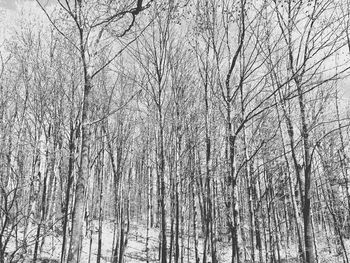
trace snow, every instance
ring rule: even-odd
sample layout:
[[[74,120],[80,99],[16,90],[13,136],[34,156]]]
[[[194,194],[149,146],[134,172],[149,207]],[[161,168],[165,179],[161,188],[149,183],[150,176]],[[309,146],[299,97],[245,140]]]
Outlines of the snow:
[[[149,262],[158,262],[159,229],[155,228],[149,230],[149,250],[147,255],[146,241],[147,235],[147,229],[145,225],[133,223],[130,226],[127,245],[124,258],[124,263],[132,263],[147,262],[147,257]],[[52,232],[45,235],[45,241],[40,254],[38,262],[52,263],[59,262],[62,244],[62,236]],[[320,263],[325,262],[329,263],[336,262],[342,262],[342,257],[337,253],[337,249],[335,245],[335,240],[330,238],[328,240],[331,247],[328,246],[327,238],[321,233],[317,233],[317,255]],[[94,227],[92,232],[85,237],[83,241],[83,250],[81,256],[81,262],[92,262],[96,262],[97,258],[98,240],[98,233]],[[113,223],[103,223],[101,263],[112,263]],[[20,251],[13,262],[18,262],[27,263],[32,262],[35,238],[33,239],[35,231],[31,231],[27,238],[28,240],[27,253],[25,254]],[[217,247],[218,261],[223,263],[231,261],[231,244],[227,240],[218,242]],[[297,258],[297,245],[293,244],[288,247],[281,245],[281,254],[282,262],[298,262]],[[194,255],[194,243],[189,243],[189,254],[187,254],[187,236],[184,236],[184,262],[195,262]],[[5,252],[10,253],[14,250],[14,241],[13,239]],[[203,245],[203,240],[200,238],[198,247],[201,260],[203,256],[201,252]],[[250,258],[250,251],[246,250],[246,262],[252,262],[247,259]],[[350,240],[346,240],[346,245],[349,252],[350,250]],[[256,251],[256,261],[259,257],[258,251]],[[91,254],[89,259],[90,243],[91,245]],[[265,251],[261,251],[264,258],[265,258]],[[97,222],[93,225],[98,226]],[[20,243],[22,240],[16,240]],[[241,257],[244,258],[243,252]]]

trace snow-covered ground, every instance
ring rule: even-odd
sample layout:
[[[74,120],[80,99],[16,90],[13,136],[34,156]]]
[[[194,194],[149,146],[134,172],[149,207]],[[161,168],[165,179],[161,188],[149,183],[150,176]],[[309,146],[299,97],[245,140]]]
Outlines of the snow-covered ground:
[[[149,229],[149,236],[148,253],[146,246],[147,230],[145,226],[141,224],[131,224],[124,259],[126,263],[153,262],[158,262],[159,229]],[[52,263],[59,262],[61,252],[62,240],[62,236],[52,233],[45,237],[45,241],[40,253],[38,262]],[[334,239],[328,239],[319,233],[317,248],[317,255],[319,263],[343,262],[342,258],[337,253]],[[91,235],[86,236],[83,242],[83,248],[81,262],[83,263],[96,262],[98,245],[98,233],[93,231]],[[101,263],[107,263],[111,262],[113,239],[113,224],[106,223],[103,225],[102,244]],[[297,257],[297,246],[294,244],[288,247],[284,245],[281,246],[281,257],[285,263],[292,263],[298,262]],[[218,261],[223,263],[231,261],[231,254],[230,243],[224,242],[218,242],[217,247]],[[184,262],[195,262],[195,257],[194,244],[188,244],[187,235],[184,238]],[[29,241],[26,254],[17,253],[16,261],[11,262],[20,262],[27,263],[32,262],[34,243]],[[200,259],[202,259],[202,254],[203,240],[200,239],[198,244]],[[13,251],[14,241],[12,240],[8,247],[7,252]],[[350,241],[345,239],[347,249],[350,253]],[[249,258],[249,251],[245,251],[246,258]],[[255,257],[257,259],[260,257],[257,250]],[[262,254],[264,258],[266,253],[263,250]],[[252,262],[247,259],[245,262]],[[242,259],[245,257],[242,254]]]

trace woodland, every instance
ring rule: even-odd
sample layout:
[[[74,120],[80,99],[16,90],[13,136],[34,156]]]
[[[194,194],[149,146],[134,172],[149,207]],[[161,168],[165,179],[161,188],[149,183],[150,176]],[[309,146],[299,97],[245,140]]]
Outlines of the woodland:
[[[349,262],[350,254],[350,91],[350,0],[50,0],[18,1],[16,14],[3,10],[0,14],[1,31],[0,46],[0,263],[40,262],[53,263],[136,263],[140,262],[181,263],[280,263],[296,263]]]

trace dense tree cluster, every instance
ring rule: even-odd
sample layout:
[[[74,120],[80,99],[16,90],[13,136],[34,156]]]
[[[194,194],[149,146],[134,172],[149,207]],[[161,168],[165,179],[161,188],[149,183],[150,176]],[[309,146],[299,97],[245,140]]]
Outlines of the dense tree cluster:
[[[46,246],[59,247],[59,262],[85,262],[83,251],[88,251],[89,263],[94,252],[97,262],[204,262],[300,262],[311,263],[324,261],[349,262],[350,234],[349,128],[350,124],[348,103],[343,94],[350,70],[350,2],[343,0],[274,1],[260,0],[148,0],[98,1],[90,0],[59,1],[47,6],[40,1],[25,4],[23,10],[11,27],[7,28],[0,55],[0,262],[39,262]],[[135,224],[142,230],[142,257],[129,259],[125,254],[135,234]],[[103,240],[107,226],[113,230],[113,241]],[[97,235],[97,251],[92,252],[93,235]],[[157,247],[151,246],[155,235]],[[109,247],[109,255],[104,252],[103,247]]]

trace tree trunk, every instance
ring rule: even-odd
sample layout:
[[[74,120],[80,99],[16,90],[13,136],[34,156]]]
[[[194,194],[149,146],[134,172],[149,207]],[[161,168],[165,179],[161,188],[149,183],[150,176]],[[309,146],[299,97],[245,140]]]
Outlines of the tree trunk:
[[[306,263],[314,263],[315,259],[313,243],[313,239],[311,221],[311,169],[312,161],[310,153],[309,136],[309,132],[308,127],[306,121],[305,107],[303,95],[303,91],[299,83],[300,79],[295,79],[297,87],[300,112],[301,123],[302,127],[301,132],[301,136],[303,140],[304,162],[304,193],[303,212],[302,210],[304,225],[304,233],[305,251]]]
[[[90,134],[89,129],[90,129],[88,121],[89,121],[89,96],[91,88],[91,78],[87,73],[87,69],[85,64],[84,71],[84,82],[85,80],[83,99],[81,122],[81,130],[80,161],[80,165],[77,178],[74,208],[72,222],[72,228],[71,239],[68,258],[68,263],[77,263],[81,262],[80,257],[81,257],[83,234],[84,215],[85,205],[85,196],[86,180],[88,176],[89,170],[89,155],[89,138]]]

